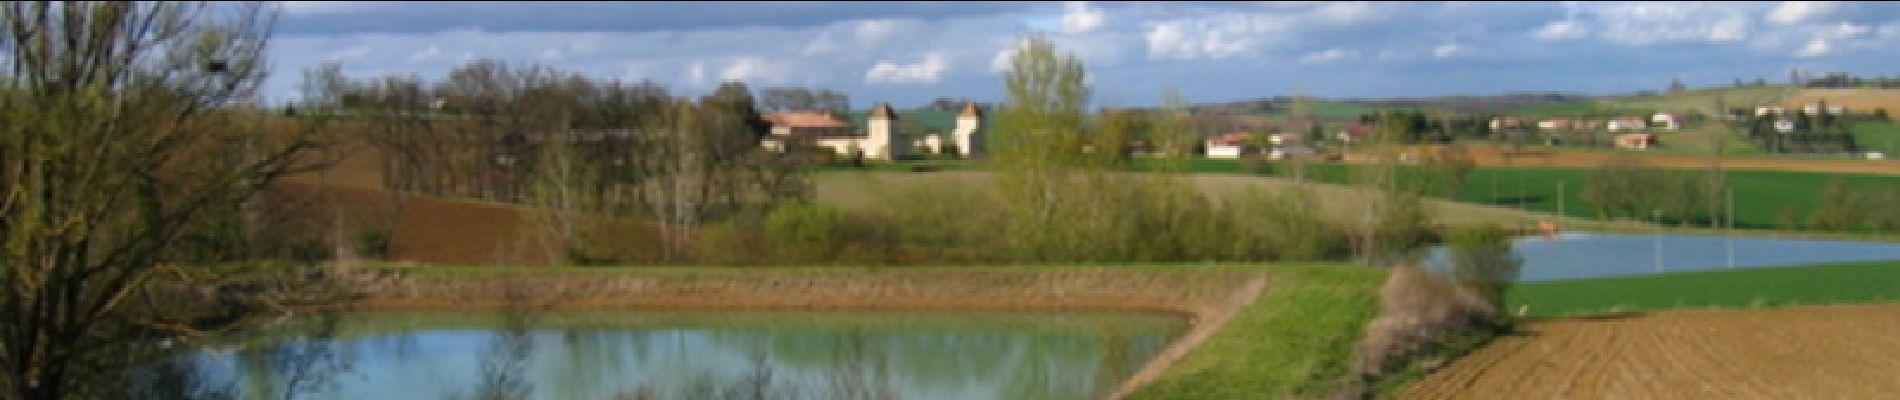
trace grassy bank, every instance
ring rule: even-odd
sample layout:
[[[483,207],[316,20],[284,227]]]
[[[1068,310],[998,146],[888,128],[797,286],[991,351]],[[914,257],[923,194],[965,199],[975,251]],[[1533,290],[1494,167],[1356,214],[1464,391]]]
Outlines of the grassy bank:
[[[1377,312],[1377,290],[1385,275],[1383,270],[1355,267],[1319,266],[1271,266],[1259,268],[1272,274],[1272,283],[1265,294],[1157,380],[1134,393],[1130,398],[1154,399],[1324,397],[1349,369],[1353,344],[1360,337],[1364,326]]]
[[[1740,308],[1789,305],[1887,302],[1900,300],[1900,263],[1889,261],[1688,272],[1648,276],[1604,278],[1525,283],[1517,285],[1508,296],[1509,308],[1527,307],[1529,316],[1548,317],[1614,312],[1704,307]]]

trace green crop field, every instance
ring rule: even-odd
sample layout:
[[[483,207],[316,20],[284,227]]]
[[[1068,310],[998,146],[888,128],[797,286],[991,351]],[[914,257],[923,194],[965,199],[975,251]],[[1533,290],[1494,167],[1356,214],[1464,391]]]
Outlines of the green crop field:
[[[1886,153],[1889,158],[1900,156],[1897,152],[1900,152],[1900,126],[1893,123],[1877,122],[1865,122],[1851,125],[1850,131],[1857,145],[1864,151],[1880,151]]]
[[[1545,317],[1614,312],[1700,307],[1726,307],[1731,308],[1815,304],[1867,303],[1900,301],[1900,262],[1889,261],[1688,272],[1657,275],[1523,283],[1516,285],[1507,297],[1512,311],[1524,306],[1529,316]]]
[[[1769,171],[1728,171],[1727,178],[1734,189],[1737,228],[1787,228],[1786,223],[1803,221],[1820,203],[1820,195],[1830,179],[1839,177],[1853,190],[1863,192],[1876,188],[1900,188],[1900,176]],[[1584,193],[1592,170],[1575,168],[1522,168],[1489,167],[1472,169],[1454,200],[1464,202],[1554,213],[1560,212],[1571,217],[1600,218],[1597,209],[1585,200]],[[1331,183],[1349,183],[1354,179],[1353,165],[1334,163],[1310,163],[1305,166],[1308,179]],[[1235,160],[1195,159],[1185,163],[1190,173],[1246,173],[1242,163]],[[1425,168],[1416,166],[1401,166],[1401,180],[1416,181],[1424,178]],[[1271,168],[1282,174],[1291,166],[1276,162]],[[1150,167],[1137,162],[1137,170]],[[1665,215],[1665,221],[1675,220]]]

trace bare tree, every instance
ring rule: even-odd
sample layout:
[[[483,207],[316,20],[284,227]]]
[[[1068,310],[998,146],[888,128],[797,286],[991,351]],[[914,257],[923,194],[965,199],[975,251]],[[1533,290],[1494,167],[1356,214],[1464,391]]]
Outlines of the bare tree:
[[[6,291],[0,299],[0,391],[10,398],[43,399],[90,396],[108,380],[152,354],[150,339],[189,329],[195,323],[168,306],[179,300],[148,295],[161,272],[193,269],[191,260],[179,258],[181,237],[242,209],[249,198],[275,179],[299,169],[299,154],[315,145],[299,132],[265,132],[242,106],[264,75],[262,56],[273,19],[263,5],[154,2],[14,2],[0,5],[0,48],[10,55],[0,91],[0,251],[0,276]]]

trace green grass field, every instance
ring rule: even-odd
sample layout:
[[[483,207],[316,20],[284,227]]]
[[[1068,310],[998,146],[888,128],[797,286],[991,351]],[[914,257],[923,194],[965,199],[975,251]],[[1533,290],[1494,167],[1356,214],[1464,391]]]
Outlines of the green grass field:
[[[1129,396],[1138,399],[1310,398],[1327,396],[1349,367],[1353,345],[1361,337],[1365,324],[1378,313],[1377,291],[1385,276],[1384,270],[1359,267],[1310,265],[1256,266],[1273,274],[1268,290],[1253,304],[1156,380]]]
[[[1889,302],[1900,299],[1900,262],[1889,261],[1782,267],[1751,268],[1732,270],[1686,272],[1648,276],[1622,277],[1522,283],[1515,286],[1506,298],[1510,309],[1527,308],[1527,316],[1550,317],[1612,312],[1656,310],[1676,308],[1717,307],[1735,308],[1792,305]]]
[[[1786,223],[1803,221],[1820,202],[1819,196],[1830,179],[1840,177],[1855,191],[1900,187],[1900,176],[1769,171],[1728,171],[1728,180],[1735,189],[1736,227],[1750,229],[1787,229]],[[1599,218],[1598,210],[1583,197],[1592,170],[1575,168],[1514,168],[1491,167],[1473,169],[1454,200],[1471,203],[1554,213],[1561,211],[1565,215],[1582,218]],[[1319,182],[1348,183],[1353,180],[1353,165],[1334,163],[1308,163],[1308,178]],[[1187,171],[1195,173],[1245,173],[1242,164],[1235,160],[1195,159],[1187,163]],[[1402,166],[1402,179],[1417,180],[1426,172],[1422,167]],[[1276,164],[1274,168],[1284,171],[1286,164]],[[1148,168],[1137,162],[1136,169]],[[1558,199],[1560,190],[1562,194],[1561,205]]]
[[[1863,151],[1880,151],[1886,153],[1889,158],[1900,156],[1900,125],[1883,122],[1864,122],[1851,125],[1850,132],[1853,136],[1856,143]]]

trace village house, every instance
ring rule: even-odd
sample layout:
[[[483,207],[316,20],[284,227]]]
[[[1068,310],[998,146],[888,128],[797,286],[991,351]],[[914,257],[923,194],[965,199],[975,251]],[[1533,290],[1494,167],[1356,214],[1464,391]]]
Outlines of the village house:
[[[1846,108],[1836,105],[1829,105],[1824,102],[1818,103],[1808,103],[1803,105],[1802,112],[1808,115],[1820,115],[1824,112],[1830,115],[1840,115],[1846,112]]]
[[[1680,129],[1681,121],[1677,116],[1669,113],[1656,113],[1652,115],[1650,120],[1653,125],[1664,130],[1673,131]]]
[[[1610,131],[1619,131],[1644,130],[1648,128],[1648,123],[1640,119],[1634,118],[1617,118],[1605,122],[1605,128]]]
[[[1626,149],[1645,150],[1654,145],[1654,136],[1646,133],[1630,133],[1618,135],[1614,137],[1614,143],[1616,147]]]
[[[1489,128],[1494,131],[1505,129],[1513,129],[1522,128],[1524,125],[1522,120],[1515,118],[1494,118],[1489,121]]]
[[[951,151],[962,157],[973,157],[982,154],[986,146],[986,129],[982,113],[974,103],[969,103],[952,118],[932,110],[916,110],[902,115],[885,103],[879,103],[858,122],[854,118],[821,111],[793,111],[772,113],[762,116],[772,127],[769,135],[761,140],[761,147],[783,151],[787,142],[798,141],[828,149],[841,156],[883,160],[905,159],[914,150],[936,154]],[[918,119],[909,123],[899,123],[906,118]],[[920,132],[906,132],[907,126]]]
[[[1539,129],[1546,130],[1571,129],[1574,125],[1574,121],[1567,119],[1548,119],[1537,122],[1537,126]]]
[[[1207,158],[1224,159],[1236,159],[1247,153],[1250,147],[1249,142],[1253,134],[1245,132],[1235,132],[1217,136],[1207,140],[1205,144]]]

